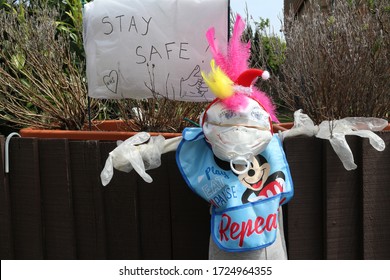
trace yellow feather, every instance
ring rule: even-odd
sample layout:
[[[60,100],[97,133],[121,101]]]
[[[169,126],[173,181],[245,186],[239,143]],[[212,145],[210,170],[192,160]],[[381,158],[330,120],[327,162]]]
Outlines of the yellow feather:
[[[210,89],[218,98],[223,99],[227,98],[233,95],[234,94],[233,85],[234,83],[230,79],[219,67],[215,67],[215,63],[214,59],[210,62],[211,68],[211,72],[207,75],[202,71],[201,73],[204,80]]]

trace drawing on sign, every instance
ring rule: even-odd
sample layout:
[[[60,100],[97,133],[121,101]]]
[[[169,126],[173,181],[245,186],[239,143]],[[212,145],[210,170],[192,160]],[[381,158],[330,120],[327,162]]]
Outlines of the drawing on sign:
[[[208,88],[205,83],[200,73],[201,69],[199,65],[196,65],[190,74],[184,77],[180,78],[180,97],[203,97],[208,92]],[[170,73],[168,73],[165,82],[165,90],[164,94],[156,90],[155,82],[155,73],[156,65],[147,63],[147,69],[149,77],[149,83],[145,81],[144,84],[146,87],[148,89],[154,94],[165,96],[176,96],[175,92],[175,88],[174,84],[170,80]]]
[[[118,83],[118,73],[116,70],[112,70],[109,74],[110,75],[106,75],[103,77],[103,81],[107,88],[109,90],[115,94],[117,93]]]
[[[201,71],[200,66],[196,65],[194,69],[191,73],[187,78],[181,78],[180,83],[180,97],[186,97],[190,96],[203,97],[208,90],[208,88],[205,83],[200,73]]]
[[[148,63],[146,63],[149,76],[149,80],[150,84],[149,84],[145,81],[144,83],[147,88],[154,94],[156,94],[155,83],[155,79],[154,72],[155,64],[152,64],[152,70],[150,70],[150,64]],[[168,75],[169,77],[169,74]]]

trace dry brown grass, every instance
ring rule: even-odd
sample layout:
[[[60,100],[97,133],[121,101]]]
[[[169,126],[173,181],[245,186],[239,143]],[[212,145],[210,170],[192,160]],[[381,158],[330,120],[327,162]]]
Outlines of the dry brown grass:
[[[154,98],[139,100],[128,99],[116,101],[118,104],[118,114],[126,123],[130,130],[141,131],[177,132],[181,132],[185,127],[194,126],[199,122],[199,118],[207,103],[186,102],[171,100],[164,97],[159,97],[155,96]]]
[[[315,0],[299,20],[290,15],[285,20],[285,37],[287,44],[284,63],[280,67],[279,76],[272,79],[271,86],[289,109],[293,111],[301,108],[317,122],[328,119],[336,119],[351,116],[369,116],[385,118],[389,118],[390,108],[390,5],[389,1],[375,1],[375,6],[368,6],[366,0],[357,5],[354,1],[335,1],[335,5],[330,13],[321,11]]]

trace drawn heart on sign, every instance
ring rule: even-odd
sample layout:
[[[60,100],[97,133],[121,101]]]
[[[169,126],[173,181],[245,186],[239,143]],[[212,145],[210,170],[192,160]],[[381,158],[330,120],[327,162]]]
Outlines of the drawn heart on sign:
[[[118,74],[116,70],[112,70],[109,74],[110,75],[106,75],[103,77],[103,81],[106,86],[108,89],[109,90],[115,94],[117,93],[118,81]]]

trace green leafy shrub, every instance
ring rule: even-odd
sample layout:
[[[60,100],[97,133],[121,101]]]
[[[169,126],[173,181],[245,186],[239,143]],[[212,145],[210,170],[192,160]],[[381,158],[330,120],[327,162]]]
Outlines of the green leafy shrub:
[[[0,14],[0,39],[1,43],[0,54],[0,91],[2,95],[0,101],[0,118],[12,124],[19,126],[34,126],[40,128],[82,129],[87,116],[86,83],[81,64],[77,63],[78,59],[70,49],[70,43],[68,38],[58,33],[55,19],[58,15],[57,11],[46,6],[39,8],[34,8],[20,4],[15,8]]]

